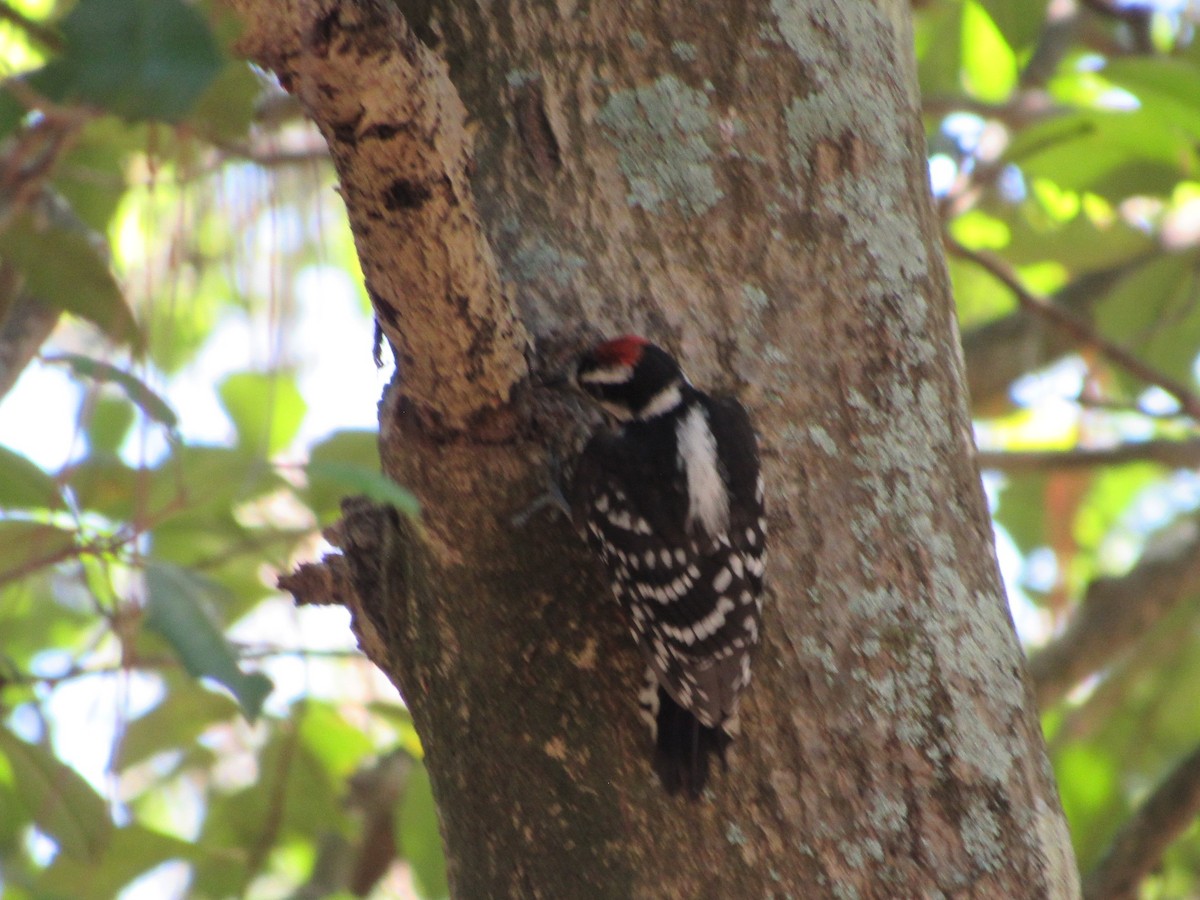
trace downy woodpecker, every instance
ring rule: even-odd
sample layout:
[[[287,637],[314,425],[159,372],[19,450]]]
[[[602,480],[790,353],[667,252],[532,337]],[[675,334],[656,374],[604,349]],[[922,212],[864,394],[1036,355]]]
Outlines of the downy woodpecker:
[[[628,614],[631,630],[648,665],[646,686],[638,698],[655,740],[654,768],[669,794],[682,789],[695,799],[705,786],[712,753],[721,759],[737,727],[738,700],[751,678],[751,654],[760,637],[766,528],[764,494],[756,437],[745,409],[733,398],[714,398],[692,386],[670,354],[641,337],[627,336],[600,343],[580,359],[575,382],[615,420],[615,430],[606,428],[594,435],[578,460],[570,497],[573,521],[603,565],[616,598]]]

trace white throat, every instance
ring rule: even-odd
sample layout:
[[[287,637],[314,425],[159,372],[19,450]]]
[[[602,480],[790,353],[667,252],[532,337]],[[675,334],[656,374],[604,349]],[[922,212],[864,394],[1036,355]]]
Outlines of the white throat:
[[[679,462],[686,475],[688,498],[687,526],[698,522],[712,539],[716,539],[728,533],[729,513],[729,493],[718,467],[716,439],[709,425],[707,414],[701,405],[697,404],[677,424],[676,433]]]

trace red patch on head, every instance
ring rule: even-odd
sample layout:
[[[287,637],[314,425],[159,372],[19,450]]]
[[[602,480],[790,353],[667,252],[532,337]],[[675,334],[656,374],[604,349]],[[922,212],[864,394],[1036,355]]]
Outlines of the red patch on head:
[[[646,339],[633,335],[626,335],[605,342],[597,346],[593,352],[593,356],[597,362],[603,365],[621,365],[634,367],[640,359],[644,349],[650,343]]]

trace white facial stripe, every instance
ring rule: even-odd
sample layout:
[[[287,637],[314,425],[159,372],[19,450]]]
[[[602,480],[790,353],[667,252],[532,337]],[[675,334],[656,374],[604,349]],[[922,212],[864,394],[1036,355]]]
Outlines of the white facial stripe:
[[[678,381],[672,383],[655,395],[643,408],[637,416],[644,420],[654,418],[676,408],[682,401],[680,385]]]
[[[630,380],[632,376],[632,367],[625,365],[614,365],[585,371],[578,376],[579,383],[588,384],[621,384]]]

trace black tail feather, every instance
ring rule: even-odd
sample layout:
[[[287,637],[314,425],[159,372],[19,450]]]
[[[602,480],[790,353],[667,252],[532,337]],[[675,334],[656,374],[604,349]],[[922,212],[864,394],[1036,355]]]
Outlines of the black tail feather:
[[[660,687],[658,693],[657,734],[654,761],[654,769],[668,794],[674,795],[682,789],[693,800],[699,798],[707,782],[710,756],[715,754],[725,768],[725,751],[731,741],[730,737],[720,726],[714,727],[705,726],[690,712],[679,705]]]

